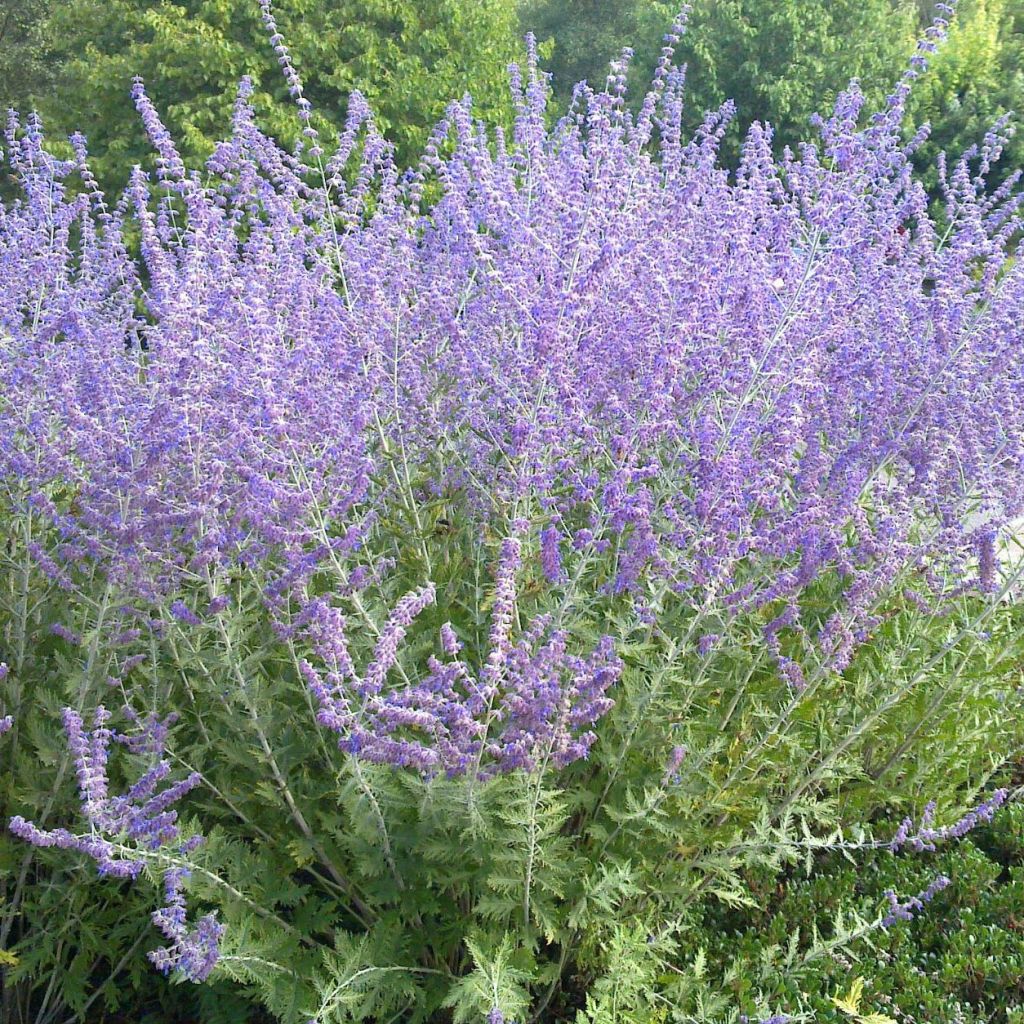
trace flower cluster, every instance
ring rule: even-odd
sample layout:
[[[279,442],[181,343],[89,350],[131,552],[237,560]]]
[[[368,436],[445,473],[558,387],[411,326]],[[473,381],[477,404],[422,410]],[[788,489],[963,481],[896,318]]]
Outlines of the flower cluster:
[[[545,763],[560,767],[586,755],[597,736],[589,729],[612,705],[606,694],[623,669],[611,637],[604,637],[588,657],[570,654],[566,632],[549,629],[550,619],[540,615],[514,644],[507,639],[515,599],[507,558],[506,575],[500,579],[493,612],[491,650],[479,674],[458,656],[461,646],[449,623],[442,627],[439,640],[447,660],[429,656],[425,675],[414,684],[406,675],[404,685],[383,688],[388,671],[396,667],[398,644],[415,616],[435,598],[432,587],[408,595],[399,602],[377,642],[372,663],[359,675],[346,648],[342,619],[327,606],[310,626],[318,650],[330,648],[333,656],[326,673],[303,661],[301,667],[319,707],[318,722],[339,734],[340,748],[375,763],[412,766],[425,774],[531,769]],[[506,555],[517,549],[506,545]]]
[[[83,815],[89,830],[78,834],[63,828],[44,830],[19,815],[9,821],[10,832],[38,847],[74,850],[94,859],[100,876],[136,879],[146,866],[162,864],[161,854],[169,854],[175,864],[164,872],[167,905],[153,913],[153,920],[172,944],[149,954],[152,961],[165,972],[175,970],[190,981],[201,982],[208,976],[218,958],[218,942],[224,930],[211,913],[203,916],[191,929],[187,926],[183,887],[189,871],[177,863],[197,848],[203,838],[197,835],[181,841],[174,804],[201,781],[196,772],[159,790],[170,773],[170,762],[160,758],[122,795],[110,795],[107,769],[110,741],[124,738],[109,727],[110,712],[101,706],[95,710],[92,731],[86,729],[78,712],[65,707],[63,716],[68,745],[77,773]],[[144,729],[145,737],[133,747],[153,749],[157,731]]]
[[[196,984],[205,981],[218,961],[220,940],[224,932],[224,926],[218,923],[214,914],[206,914],[190,929],[187,924],[183,886],[190,874],[186,868],[171,868],[164,874],[165,906],[153,912],[153,921],[172,944],[152,952],[149,959],[166,974],[175,971]]]
[[[922,892],[906,901],[901,903],[893,890],[887,890],[886,895],[889,905],[889,911],[882,920],[882,927],[887,928],[892,927],[898,920],[909,921],[914,920],[914,914],[922,910],[925,904],[930,902],[940,892],[951,884],[951,879],[944,875],[939,875]]]

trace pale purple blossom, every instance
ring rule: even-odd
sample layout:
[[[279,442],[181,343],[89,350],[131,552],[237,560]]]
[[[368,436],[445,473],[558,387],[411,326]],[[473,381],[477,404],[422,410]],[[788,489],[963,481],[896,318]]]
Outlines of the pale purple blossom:
[[[909,921],[914,919],[915,914],[924,909],[925,904],[929,903],[940,892],[951,884],[951,880],[945,875],[938,875],[928,886],[925,890],[905,901],[901,902],[892,890],[887,890],[885,894],[889,905],[889,910],[882,920],[882,927],[889,928],[899,921]]]
[[[915,829],[913,818],[904,817],[888,847],[895,852],[906,846],[916,852],[935,851],[937,841],[961,838],[975,828],[992,820],[997,810],[1005,804],[1009,796],[1009,790],[1000,787],[975,808],[969,811],[952,824],[936,828],[933,824],[936,807],[935,802],[929,802],[924,808],[919,826]]]
[[[751,126],[733,172],[718,159],[735,107],[710,112],[694,134],[683,131],[684,73],[672,54],[686,14],[669,29],[651,87],[637,107],[625,102],[630,53],[615,61],[606,91],[579,90],[573,115],[554,124],[533,42],[512,77],[517,118],[500,144],[477,124],[469,101],[452,103],[415,166],[403,175],[363,96],[352,94],[336,150],[323,165],[310,102],[269,0],[260,0],[261,17],[299,115],[303,150],[282,148],[259,129],[253,81],[241,82],[229,130],[201,175],[188,169],[140,80],[131,93],[157,158],[155,177],[135,167],[122,197],[103,197],[77,135],[68,161],[51,157],[36,119],[10,118],[3,156],[13,194],[0,219],[0,476],[14,517],[31,512],[42,528],[29,550],[34,567],[76,607],[52,632],[75,646],[92,627],[80,580],[106,579],[129,608],[102,642],[133,645],[111,685],[130,688],[146,640],[230,616],[264,616],[267,637],[290,646],[320,721],[351,755],[425,771],[499,770],[588,756],[622,668],[607,626],[585,622],[591,608],[611,606],[617,631],[652,631],[710,609],[691,643],[711,663],[753,617],[787,699],[802,700],[814,678],[845,671],[877,627],[879,602],[896,587],[922,608],[941,609],[950,580],[989,593],[998,581],[995,538],[1024,508],[1024,400],[1018,328],[1024,307],[1020,203],[1012,187],[988,187],[1011,127],[1000,118],[972,154],[939,165],[945,232],[911,163],[922,132],[903,137],[908,92],[945,27],[938,21],[877,113],[854,83],[816,123],[814,144],[778,155],[770,125]],[[430,573],[457,555],[473,565],[476,592],[467,596]],[[423,530],[418,502],[447,504],[459,537]],[[836,606],[820,616],[805,597],[826,581]],[[256,581],[251,604],[236,608],[236,580]],[[97,771],[82,783],[104,807]]]
[[[544,575],[549,583],[559,583],[563,581],[564,575],[561,558],[560,547],[561,536],[557,526],[552,525],[541,531],[541,562]]]

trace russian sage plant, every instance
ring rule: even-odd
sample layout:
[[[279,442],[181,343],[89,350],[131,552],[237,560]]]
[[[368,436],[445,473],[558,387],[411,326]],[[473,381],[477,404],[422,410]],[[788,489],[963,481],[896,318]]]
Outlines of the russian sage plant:
[[[946,209],[937,223],[910,160],[928,133],[902,137],[908,91],[945,26],[939,18],[881,111],[868,112],[854,82],[800,151],[774,156],[770,125],[753,125],[734,173],[716,159],[733,107],[710,112],[692,138],[681,134],[684,74],[672,61],[684,17],[673,27],[639,113],[625,104],[626,53],[600,93],[582,85],[554,124],[537,58],[510,73],[518,114],[510,136],[476,123],[470,98],[452,103],[417,166],[403,172],[358,93],[337,140],[318,137],[301,81],[265,2],[263,15],[303,121],[302,145],[287,152],[260,131],[248,81],[240,85],[231,131],[202,171],[187,170],[140,81],[132,94],[157,154],[154,174],[135,168],[123,197],[104,197],[90,172],[85,139],[54,157],[37,119],[9,116],[3,157],[19,192],[0,212],[0,458],[3,804],[10,820],[0,862],[0,949],[12,952],[3,991],[5,1019],[52,1021],[114,1005],[147,956],[163,972],[259,1003],[282,1020],[624,1021],[777,1019],[802,1007],[767,1005],[758,992],[692,994],[700,979],[678,962],[679,938],[709,901],[738,906],[754,899],[749,873],[807,861],[825,849],[921,849],[958,837],[1008,796],[977,796],[1020,747],[1020,554],[1013,527],[1024,512],[1024,272],[1019,261],[1019,170],[992,192],[985,183],[1012,129],[1000,121],[975,149],[939,169]],[[881,928],[903,927],[946,882],[891,895],[874,918],[794,941],[813,960]]]

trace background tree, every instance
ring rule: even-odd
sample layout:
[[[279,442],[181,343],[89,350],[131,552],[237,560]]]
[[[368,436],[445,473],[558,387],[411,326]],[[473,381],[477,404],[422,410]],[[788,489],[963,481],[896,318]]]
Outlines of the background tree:
[[[852,76],[859,78],[871,104],[878,104],[904,68],[918,34],[935,16],[933,0],[783,0],[718,0],[697,4],[677,53],[687,64],[687,93],[690,124],[697,123],[705,111],[732,97],[737,103],[737,120],[727,145],[733,152],[741,133],[752,120],[768,120],[775,126],[778,145],[806,139],[810,114],[826,109]],[[961,0],[946,40],[913,90],[909,121],[929,121],[934,131],[917,158],[931,187],[936,186],[935,161],[940,149],[955,157],[981,138],[999,115],[1024,111],[1024,0]],[[547,64],[558,100],[566,103],[576,82],[585,79],[600,88],[609,64],[627,43],[637,52],[633,62],[634,102],[649,79],[664,33],[678,6],[675,0],[625,0],[613,6],[601,0],[524,0],[520,8],[522,28],[550,41],[551,57]],[[1024,156],[1024,134],[1017,135],[1003,161],[1007,167],[1019,166]]]
[[[0,110],[30,104],[33,98],[43,93],[52,80],[55,70],[53,64],[44,59],[44,48],[42,42],[47,15],[50,9],[50,0],[5,0],[0,7]]]
[[[734,147],[741,131],[754,120],[771,120],[781,143],[806,139],[809,116],[827,107],[852,76],[858,78],[870,99],[880,99],[899,74],[913,48],[919,15],[911,0],[718,0],[713,3],[696,4],[686,32],[677,50],[677,59],[687,64],[687,92],[690,123],[698,124],[705,110],[717,107],[728,98],[737,101],[737,122],[731,140]],[[632,76],[638,94],[650,75],[664,35],[679,5],[675,0],[627,0],[613,8],[600,0],[528,0],[521,9],[521,24],[554,41],[550,67],[556,92],[564,102],[580,79],[601,85],[609,63],[627,43],[636,51]]]
[[[601,88],[610,62],[628,43],[636,52],[631,73],[634,100],[639,100],[679,0],[280,0],[277,18],[305,81],[322,131],[340,123],[351,90],[363,90],[403,164],[414,160],[429,129],[451,99],[471,90],[479,114],[492,123],[509,117],[506,64],[521,52],[519,37],[528,29],[538,34],[553,81],[558,111],[582,78]],[[254,78],[259,119],[269,132],[290,143],[298,131],[297,119],[254,0],[5,0],[0,15],[0,106],[41,109],[53,139],[76,129],[86,132],[98,175],[107,186],[123,182],[132,163],[148,161],[151,154],[129,96],[132,75],[140,74],[189,163],[196,165],[226,131],[234,90],[243,74]],[[916,35],[934,13],[931,0],[717,0],[696,5],[677,57],[688,65],[687,114],[691,126],[729,97],[737,102],[737,117],[725,145],[725,157],[734,157],[743,130],[755,119],[772,121],[779,146],[807,138],[809,115],[828,106],[851,77],[858,76],[871,104],[878,104],[905,65]],[[956,155],[981,136],[1000,113],[1024,108],[1024,0],[962,0],[947,42],[915,89],[910,119],[931,121],[934,136],[918,157],[921,167],[933,166],[940,148]],[[1017,140],[1005,163],[1020,163],[1024,137]]]
[[[255,0],[58,0],[40,28],[39,61],[61,70],[52,88],[37,100],[53,135],[81,129],[87,136],[99,177],[107,183],[123,181],[132,163],[146,160],[151,153],[129,95],[132,77],[140,74],[188,163],[199,162],[226,133],[235,89],[242,75],[252,76],[261,125],[282,140],[292,140],[300,127]],[[397,146],[400,161],[414,159],[429,127],[440,118],[448,102],[471,88],[479,115],[491,120],[503,120],[510,106],[506,66],[519,50],[514,0],[334,0],[280,0],[274,11],[322,128],[343,121],[348,95],[357,88],[367,96],[381,126]]]
[[[1011,112],[1024,115],[1024,2],[1020,0],[965,0],[960,5],[945,43],[931,59],[928,71],[916,85],[911,102],[911,118],[917,122],[928,121],[932,126],[932,135],[919,154],[918,161],[930,186],[936,185],[935,163],[938,152],[943,150],[953,159],[981,139],[998,117]],[[1007,170],[1024,165],[1024,135],[1018,133],[1004,155],[1002,163]]]
[[[772,122],[779,142],[791,144],[808,138],[810,115],[829,108],[837,95],[854,78],[858,78],[870,102],[880,103],[899,75],[913,49],[918,22],[913,5],[902,0],[789,0],[783,4],[766,0],[726,0],[696,7],[691,31],[684,37],[681,58],[687,62],[692,119],[732,98],[737,104],[737,126],[742,132],[754,119]]]
[[[521,31],[532,31],[539,40],[549,42],[550,58],[543,63],[551,75],[555,94],[563,104],[568,100],[576,83],[585,80],[599,89],[604,82],[610,61],[616,58],[624,46],[632,46],[637,54],[637,66],[652,67],[660,46],[660,40],[672,22],[678,6],[666,0],[626,0],[612,5],[605,0],[522,0],[520,11]]]

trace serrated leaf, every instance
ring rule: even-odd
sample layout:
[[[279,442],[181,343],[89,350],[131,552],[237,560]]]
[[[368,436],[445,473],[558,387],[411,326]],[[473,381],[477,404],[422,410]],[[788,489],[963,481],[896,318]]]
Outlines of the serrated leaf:
[[[849,993],[845,996],[834,996],[830,998],[834,1005],[845,1013],[855,1017],[859,1016],[860,1003],[863,993],[864,983],[863,979],[859,977],[853,980]]]

